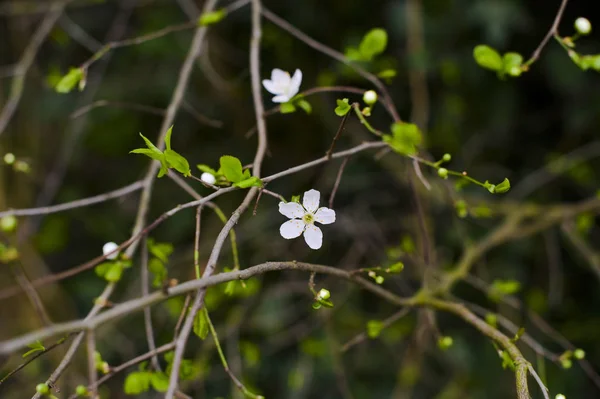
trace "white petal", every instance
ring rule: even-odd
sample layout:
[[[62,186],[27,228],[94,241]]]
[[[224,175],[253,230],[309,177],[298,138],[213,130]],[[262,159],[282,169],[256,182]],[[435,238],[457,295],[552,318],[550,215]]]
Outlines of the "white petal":
[[[286,94],[280,94],[282,95],[278,95],[272,99],[273,102],[278,103],[284,103],[289,101],[290,99],[290,97]]]
[[[118,252],[114,252],[118,247],[117,243],[112,242],[108,242],[103,245],[103,255],[108,255],[107,258],[108,259],[112,260],[117,258],[118,254]]]
[[[293,76],[292,76],[287,95],[288,94],[290,98],[294,97],[299,91],[302,79],[302,74],[301,70],[297,69],[296,70]]]
[[[301,218],[304,216],[305,212],[303,208],[299,203],[293,202],[283,203],[285,202],[279,202],[279,212],[283,215],[291,219],[297,218]]]
[[[304,233],[304,238],[306,242],[311,249],[319,249],[322,245],[322,237],[323,239],[322,231],[316,226],[311,224],[306,226]]]
[[[282,237],[286,239],[290,239],[298,237],[303,231],[305,227],[304,222],[298,219],[292,219],[282,224],[280,228],[280,233]]]
[[[281,94],[281,90],[280,89],[273,81],[269,80],[263,80],[262,83],[266,90],[272,94],[279,95],[277,94]]]
[[[317,210],[319,205],[320,195],[319,191],[312,189],[304,193],[303,200],[303,205],[306,210],[311,213],[315,213]]]
[[[276,68],[272,70],[271,79],[273,83],[279,86],[283,86],[285,87],[289,86],[291,78],[290,77],[289,73],[280,69]]]
[[[329,224],[334,223],[336,219],[336,215],[334,210],[324,207],[318,209],[314,216],[316,221],[322,224]]]

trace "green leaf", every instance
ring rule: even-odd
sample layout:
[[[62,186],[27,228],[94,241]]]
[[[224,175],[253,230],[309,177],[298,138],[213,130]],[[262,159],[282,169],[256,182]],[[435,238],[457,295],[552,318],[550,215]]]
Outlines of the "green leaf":
[[[338,99],[336,100],[337,104],[337,106],[335,109],[336,116],[337,115],[341,117],[345,115],[349,112],[351,108],[348,98],[344,98],[343,100]]]
[[[233,295],[234,294],[237,282],[238,281],[231,281],[227,282],[227,283],[225,286],[224,293],[229,296]]]
[[[208,165],[200,164],[199,164],[195,166],[202,172],[203,172],[209,173],[216,176],[217,174],[217,173],[214,169],[210,168]]]
[[[124,385],[124,392],[129,395],[136,395],[140,394],[149,390],[152,373],[148,372],[134,372],[129,374],[126,378]]]
[[[113,263],[107,271],[104,277],[108,282],[118,282],[121,278],[123,270],[122,264],[118,263]]]
[[[207,336],[209,332],[209,328],[206,308],[204,307],[199,311],[195,314],[193,325],[193,331],[200,339],[204,340]]]
[[[191,176],[191,171],[188,160],[176,152],[170,149],[166,149],[164,152],[165,159],[169,167],[173,168],[179,172],[185,177]]]
[[[368,337],[372,339],[377,338],[380,334],[384,327],[382,322],[378,320],[369,320],[367,323],[367,333]]]
[[[151,258],[148,264],[148,270],[152,273],[154,277],[152,285],[157,288],[162,286],[166,279],[168,275],[167,270],[164,264],[160,259],[156,258]]]
[[[298,101],[297,100],[297,105],[304,110],[306,114],[311,114],[312,112],[312,108],[311,104],[307,101],[303,99],[302,99]]]
[[[389,273],[398,273],[402,272],[404,268],[404,264],[401,262],[397,262],[387,268],[386,271]]]
[[[486,45],[479,45],[474,48],[473,54],[474,58],[478,65],[484,68],[496,71],[501,71],[503,67],[503,61],[499,53],[494,49]]]
[[[200,16],[198,20],[198,26],[205,26],[215,24],[219,22],[224,19],[227,15],[227,10],[223,8],[210,12],[205,13]]]
[[[145,148],[138,148],[140,149],[135,149],[129,152],[132,153],[145,155],[155,160],[161,161],[161,163],[164,159],[164,157],[162,153],[158,153],[153,150]]]
[[[158,392],[165,392],[168,390],[169,384],[169,377],[164,373],[160,372],[156,372],[151,374],[150,382],[154,390]]]
[[[387,34],[385,30],[380,28],[376,28],[369,31],[363,38],[360,44],[358,49],[361,55],[364,60],[369,61],[375,56],[382,53],[386,48],[388,39]]]
[[[95,267],[95,272],[100,278],[101,276],[103,279],[107,272],[113,264],[115,262],[103,262]]]
[[[389,84],[391,83],[393,78],[397,76],[397,71],[393,69],[385,69],[377,74],[377,76],[384,80],[385,82]]]
[[[152,255],[158,258],[165,263],[168,263],[168,258],[174,250],[172,243],[163,243],[155,242],[151,237],[147,241],[148,249]]]
[[[141,133],[138,134],[143,138],[143,139],[148,148],[153,151],[153,152],[162,154],[162,151],[157,147],[147,138]]]
[[[406,155],[415,155],[417,152],[417,146],[422,142],[422,134],[419,128],[414,124],[398,122],[391,126],[392,135],[385,135],[382,139],[390,145],[392,149],[401,154]]]
[[[280,113],[285,114],[292,113],[296,111],[296,109],[295,105],[289,102],[285,102],[287,103],[282,103],[280,106]]]
[[[261,179],[257,177],[250,177],[250,178],[243,180],[240,182],[234,184],[235,187],[243,188],[256,187],[262,187],[263,184]]]
[[[237,183],[243,180],[244,176],[242,170],[242,165],[239,159],[233,156],[225,155],[220,158],[220,164],[222,172],[229,181],[233,183]]]
[[[55,90],[59,93],[67,93],[71,92],[76,85],[80,83],[84,75],[83,69],[79,68],[71,68],[67,74],[62,77],[55,87]]]
[[[510,182],[506,177],[502,182],[496,185],[495,188],[494,193],[496,194],[500,194],[505,193],[509,191],[511,187]]]
[[[507,295],[511,295],[517,293],[521,288],[521,283],[515,280],[494,280],[490,288],[488,295],[489,298],[497,302],[503,297]]]
[[[347,47],[345,53],[346,58],[347,58],[353,61],[364,61],[363,56],[359,50],[357,48],[353,47]]]
[[[41,351],[45,351],[46,348],[43,345],[38,339],[36,342],[28,345],[27,346],[31,349],[21,356],[24,358],[36,352]]]
[[[166,149],[171,149],[171,137],[172,133],[173,125],[167,130],[164,141],[166,146]]]
[[[513,52],[509,52],[504,54],[503,59],[503,69],[504,73],[508,74],[515,77],[521,75],[522,71],[521,67],[523,62],[523,57],[518,53]]]

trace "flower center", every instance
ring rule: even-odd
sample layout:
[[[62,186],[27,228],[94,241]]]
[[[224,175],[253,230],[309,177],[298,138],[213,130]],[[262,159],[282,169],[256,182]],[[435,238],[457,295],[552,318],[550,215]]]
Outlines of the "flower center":
[[[313,224],[314,220],[314,215],[310,213],[305,213],[303,217],[302,218],[305,224]]]

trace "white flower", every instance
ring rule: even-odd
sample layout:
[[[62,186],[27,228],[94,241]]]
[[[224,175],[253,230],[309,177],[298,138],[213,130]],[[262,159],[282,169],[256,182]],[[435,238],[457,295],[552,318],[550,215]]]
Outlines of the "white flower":
[[[214,185],[216,181],[216,179],[214,175],[210,173],[206,172],[203,172],[201,176],[201,180],[206,183],[212,185]]]
[[[107,259],[112,260],[116,259],[118,255],[118,252],[112,252],[115,251],[118,247],[117,243],[112,242],[108,242],[104,244],[103,249],[103,255],[107,256],[108,254]]]
[[[280,233],[283,238],[288,239],[296,238],[304,232],[304,238],[306,242],[311,249],[319,249],[322,245],[322,232],[319,228],[315,226],[314,222],[325,224],[330,224],[335,222],[335,212],[331,209],[324,207],[319,208],[320,193],[316,190],[312,189],[304,193],[302,205],[295,202],[279,202],[279,212],[285,216],[291,219],[280,226]]]
[[[561,394],[557,394],[555,398],[556,399],[566,399],[565,395]]]
[[[272,70],[271,80],[263,80],[262,83],[266,90],[276,96],[271,100],[276,103],[284,103],[289,101],[298,93],[302,78],[302,72],[298,69],[296,69],[292,78],[288,72],[276,68]]]
[[[587,18],[582,17],[578,17],[580,18],[577,18],[574,25],[577,32],[582,35],[587,35],[591,32],[592,26],[590,22]]]

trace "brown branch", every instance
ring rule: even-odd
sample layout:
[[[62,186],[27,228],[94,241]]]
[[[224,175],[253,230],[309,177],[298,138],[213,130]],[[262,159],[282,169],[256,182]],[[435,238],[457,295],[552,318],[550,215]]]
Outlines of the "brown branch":
[[[558,27],[567,4],[569,0],[562,0],[558,11],[553,23],[551,27],[544,38],[540,44],[535,50],[530,58],[524,65],[529,66],[538,59],[543,49],[547,43],[553,36],[558,34]]]

